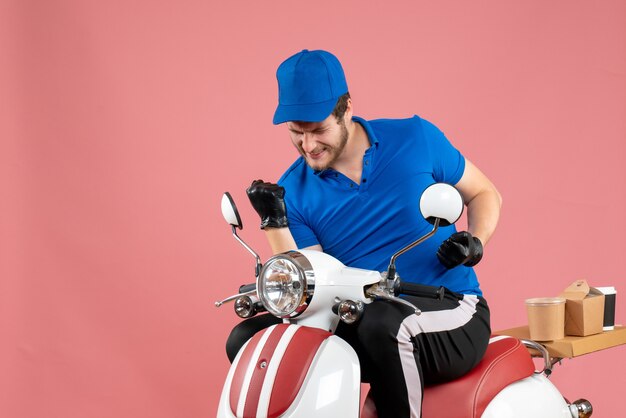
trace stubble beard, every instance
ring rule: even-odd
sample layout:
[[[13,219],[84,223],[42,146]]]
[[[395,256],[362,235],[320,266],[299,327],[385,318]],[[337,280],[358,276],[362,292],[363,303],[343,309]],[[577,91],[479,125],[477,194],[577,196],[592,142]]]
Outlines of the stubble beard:
[[[319,171],[323,171],[327,169],[332,167],[341,155],[348,141],[349,133],[346,126],[343,120],[338,124],[341,126],[340,136],[340,140],[337,146],[327,146],[326,151],[330,157],[328,163],[323,164],[312,162],[306,157],[306,155],[302,149],[299,149],[300,152],[309,166],[314,170]]]

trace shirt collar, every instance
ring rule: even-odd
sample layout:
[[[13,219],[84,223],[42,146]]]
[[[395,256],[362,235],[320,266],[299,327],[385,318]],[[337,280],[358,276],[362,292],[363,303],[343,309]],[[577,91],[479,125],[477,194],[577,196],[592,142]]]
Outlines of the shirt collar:
[[[353,116],[351,121],[359,123],[362,126],[366,132],[370,145],[374,145],[374,146],[378,147],[379,142],[376,136],[369,123],[369,122],[364,119],[357,116]]]
[[[370,143],[370,149],[373,147],[378,148],[379,141],[378,140],[368,121],[362,118],[357,116],[353,116],[352,119],[353,122],[358,123],[363,127],[367,135],[368,139]],[[334,169],[330,168],[325,170],[313,170],[314,175],[324,176],[336,173]]]

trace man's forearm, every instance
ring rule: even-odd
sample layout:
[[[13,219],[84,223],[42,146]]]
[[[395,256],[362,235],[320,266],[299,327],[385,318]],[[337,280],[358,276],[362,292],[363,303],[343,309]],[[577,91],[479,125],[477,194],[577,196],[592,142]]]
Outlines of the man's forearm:
[[[293,237],[288,227],[281,228],[265,228],[264,230],[269,243],[273,254],[277,254],[283,252],[291,250],[296,250],[297,246]]]
[[[471,234],[479,239],[483,245],[486,245],[496,228],[499,218],[502,201],[500,194],[494,189],[483,191],[474,197],[471,201],[467,203],[468,217],[468,230]]]

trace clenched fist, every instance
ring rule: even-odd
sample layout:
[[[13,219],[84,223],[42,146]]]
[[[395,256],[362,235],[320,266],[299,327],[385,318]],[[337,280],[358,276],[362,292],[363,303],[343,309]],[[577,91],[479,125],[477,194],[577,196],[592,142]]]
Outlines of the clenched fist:
[[[283,187],[273,183],[265,182],[262,180],[255,180],[246,191],[249,199],[253,207],[261,218],[261,229],[270,228],[278,228],[287,227],[288,223],[284,198],[285,191]]]
[[[446,268],[450,269],[462,264],[469,267],[476,265],[482,259],[483,253],[483,246],[479,238],[473,237],[469,232],[463,231],[452,235],[442,243],[437,252],[437,256],[439,260]]]

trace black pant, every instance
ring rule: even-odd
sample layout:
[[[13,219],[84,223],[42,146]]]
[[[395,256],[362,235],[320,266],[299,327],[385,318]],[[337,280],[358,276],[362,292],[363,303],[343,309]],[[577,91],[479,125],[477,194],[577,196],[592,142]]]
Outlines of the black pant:
[[[350,325],[340,323],[335,334],[347,341],[356,351],[360,361],[363,381],[370,383],[372,396],[375,402],[379,418],[420,417],[423,386],[441,383],[455,379],[470,371],[482,358],[487,347],[490,334],[490,315],[486,301],[480,297],[467,295],[461,300],[449,293],[442,301],[409,296],[402,296],[423,311],[421,315],[415,315],[410,308],[393,302],[377,301],[367,305],[362,319],[356,324]],[[234,328],[229,337],[226,348],[229,360],[233,361],[241,346],[258,331],[282,321],[268,314],[244,320]]]

